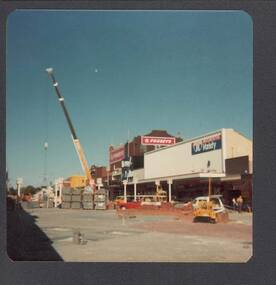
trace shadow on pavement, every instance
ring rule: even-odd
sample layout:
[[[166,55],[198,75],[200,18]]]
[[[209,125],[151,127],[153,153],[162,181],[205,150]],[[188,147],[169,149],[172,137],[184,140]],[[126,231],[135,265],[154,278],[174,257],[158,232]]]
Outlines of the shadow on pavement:
[[[8,208],[7,213],[7,252],[10,258],[15,261],[64,261],[61,257],[52,246],[52,242],[42,230],[35,224],[37,217],[30,214],[21,207],[18,208],[12,209]]]

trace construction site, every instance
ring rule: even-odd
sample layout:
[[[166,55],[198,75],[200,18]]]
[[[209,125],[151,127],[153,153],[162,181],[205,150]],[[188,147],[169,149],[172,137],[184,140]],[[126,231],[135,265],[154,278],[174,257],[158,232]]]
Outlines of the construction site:
[[[178,135],[173,135],[164,130],[153,130],[149,133],[139,135],[118,146],[110,145],[107,150],[110,163],[106,166],[89,165],[85,153],[71,119],[52,68],[46,68],[48,74],[70,131],[73,143],[83,171],[83,175],[73,175],[66,178],[58,177],[53,184],[44,186],[35,194],[25,194],[21,192],[25,177],[16,179],[17,194],[7,193],[7,253],[12,260],[117,262],[247,262],[252,256],[252,187],[253,166],[252,141],[234,129],[224,128],[185,140]],[[49,145],[45,142],[45,151]]]

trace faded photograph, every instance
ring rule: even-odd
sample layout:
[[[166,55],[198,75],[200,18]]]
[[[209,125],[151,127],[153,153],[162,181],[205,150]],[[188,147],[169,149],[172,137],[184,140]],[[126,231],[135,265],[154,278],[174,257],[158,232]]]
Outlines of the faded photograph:
[[[14,261],[114,262],[171,262],[246,263],[252,256],[253,172],[253,25],[250,16],[242,11],[179,11],[17,10],[9,15],[7,23],[6,74],[6,191],[7,221],[7,254]]]

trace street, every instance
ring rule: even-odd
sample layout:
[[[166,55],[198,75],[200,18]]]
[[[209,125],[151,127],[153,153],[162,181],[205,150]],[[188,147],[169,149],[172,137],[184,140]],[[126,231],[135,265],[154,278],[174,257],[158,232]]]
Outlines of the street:
[[[123,213],[119,213],[115,210],[99,211],[48,208],[36,208],[19,210],[9,213],[8,226],[8,251],[11,258],[17,260],[49,260],[107,262],[247,262],[252,254],[252,213],[229,213],[230,221],[225,224],[193,223],[191,217],[185,217],[181,218],[172,216]],[[79,231],[85,244],[73,244],[73,237],[75,231]]]

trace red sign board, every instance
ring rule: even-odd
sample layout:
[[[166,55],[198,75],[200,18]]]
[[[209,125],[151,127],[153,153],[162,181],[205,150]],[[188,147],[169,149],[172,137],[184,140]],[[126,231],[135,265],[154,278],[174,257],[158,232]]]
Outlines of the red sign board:
[[[110,164],[112,164],[116,162],[121,161],[125,158],[125,149],[124,145],[121,146],[114,149],[110,150],[109,156]]]
[[[145,136],[141,136],[141,144],[146,145],[172,145],[176,143],[176,141],[175,137],[163,137]]]

